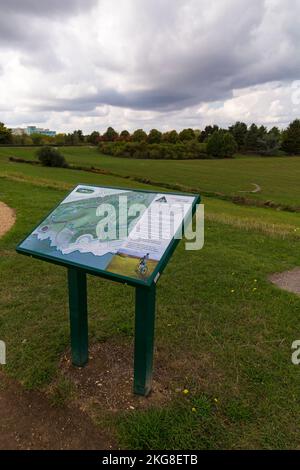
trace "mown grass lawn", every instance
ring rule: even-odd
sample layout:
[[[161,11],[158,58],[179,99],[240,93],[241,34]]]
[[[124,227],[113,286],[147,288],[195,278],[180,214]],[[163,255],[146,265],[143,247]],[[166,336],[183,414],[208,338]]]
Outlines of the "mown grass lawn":
[[[123,411],[109,414],[98,406],[95,418],[99,426],[111,426],[121,448],[152,449],[295,448],[299,446],[298,416],[300,411],[299,391],[300,383],[300,369],[291,363],[291,343],[300,336],[300,298],[276,288],[268,281],[268,274],[300,265],[298,215],[266,209],[237,206],[229,202],[208,198],[206,206],[207,219],[205,246],[200,252],[186,252],[181,242],[158,285],[156,342],[157,346],[156,357],[169,372],[169,384],[172,399],[165,403],[145,410]],[[0,242],[0,338],[7,342],[8,362],[5,371],[19,380],[27,388],[47,388],[59,374],[59,360],[69,346],[68,308],[65,269],[15,254],[15,246],[48,211],[61,200],[72,185],[82,183],[133,186],[127,179],[68,170],[49,169],[8,163],[4,156],[0,168],[0,199],[17,210],[17,224]],[[134,289],[89,276],[89,317],[91,342],[132,340]],[[288,184],[284,192],[296,194],[298,188]],[[177,162],[173,162],[176,168],[169,175],[169,179],[177,179]],[[210,183],[213,188],[213,172]]]

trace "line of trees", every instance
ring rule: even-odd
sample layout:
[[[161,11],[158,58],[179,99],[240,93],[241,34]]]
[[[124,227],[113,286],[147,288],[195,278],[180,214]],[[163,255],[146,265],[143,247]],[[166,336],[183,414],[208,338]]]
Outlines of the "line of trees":
[[[125,142],[121,141],[109,142],[100,142],[98,147],[101,154],[125,158],[144,159],[173,159],[171,160],[180,159],[202,159],[211,158],[206,150],[207,146],[205,143],[201,143],[196,140],[189,140],[191,141],[179,142],[174,144],[168,143],[149,143],[145,141],[135,141]]]
[[[147,135],[142,129],[138,129],[131,134],[127,131],[123,131],[119,134],[110,126],[103,135],[98,134],[97,139],[101,152],[120,156],[123,150],[124,155],[139,158],[142,152],[155,155],[147,158],[161,158],[156,155],[161,152],[162,158],[175,158],[172,151],[167,149],[167,144],[177,145],[179,152],[181,148],[179,144],[185,144],[186,148],[193,149],[186,158],[203,158],[212,157],[221,158],[232,157],[236,152],[258,154],[266,156],[277,155],[300,155],[300,119],[295,119],[284,131],[274,126],[269,130],[264,126],[258,126],[254,123],[249,126],[239,121],[227,129],[223,129],[216,125],[206,126],[204,130],[184,129],[179,133],[175,130],[163,133],[156,129],[152,129]],[[139,146],[127,145],[123,147],[113,146],[109,143],[120,143],[120,142],[144,144],[143,148]],[[198,148],[195,143],[206,144]],[[164,157],[166,153],[171,153],[171,157]]]
[[[225,130],[216,125],[208,125],[202,131],[188,128],[178,132],[174,130],[163,132],[153,128],[148,134],[142,129],[138,129],[131,133],[123,129],[119,134],[113,127],[109,127],[102,135],[97,130],[85,136],[81,129],[67,134],[62,133],[52,137],[39,134],[27,135],[15,135],[0,121],[0,144],[25,145],[95,145],[112,142],[158,144],[178,144],[190,142],[206,144],[209,151],[219,155],[217,148],[224,146],[231,149],[229,153],[234,152],[258,153],[262,155],[276,155],[282,153],[293,155],[300,155],[300,119],[295,119],[284,131],[275,126],[269,130],[264,126],[258,126],[254,123],[249,126],[242,122],[237,122]]]
[[[190,141],[197,141],[201,143],[208,143],[212,135],[216,134],[220,140],[221,135],[226,135],[230,134],[235,140],[238,152],[250,152],[268,155],[276,154],[281,150],[289,154],[293,154],[300,155],[300,120],[296,119],[286,129],[282,130],[274,126],[269,130],[264,126],[258,126],[254,123],[249,126],[242,122],[237,122],[227,129],[223,129],[216,125],[207,125],[204,130],[184,129],[179,133],[175,130],[170,131],[163,133],[156,129],[152,129],[147,135],[142,129],[138,129],[131,134],[127,131],[123,131],[119,134],[110,126],[104,134],[92,133],[92,140],[99,142],[114,142],[118,141],[133,142],[146,142],[150,144],[168,143],[173,144]],[[228,137],[224,139],[229,141]]]

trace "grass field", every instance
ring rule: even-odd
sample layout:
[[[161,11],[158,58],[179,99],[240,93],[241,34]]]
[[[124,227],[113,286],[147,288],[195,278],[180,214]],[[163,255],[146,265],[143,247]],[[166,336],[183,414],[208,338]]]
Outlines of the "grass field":
[[[156,366],[154,378],[163,397],[144,408],[138,401],[134,410],[122,407],[109,411],[103,402],[77,396],[79,392],[61,370],[61,359],[69,347],[68,307],[65,269],[15,254],[15,246],[48,211],[63,198],[68,190],[78,182],[120,186],[151,187],[122,177],[95,174],[73,170],[51,169],[8,162],[9,155],[33,159],[33,150],[15,149],[0,149],[0,199],[16,210],[17,224],[0,242],[0,339],[6,340],[8,355],[5,372],[20,381],[26,389],[38,388],[47,394],[54,390],[70,406],[82,405],[98,426],[110,430],[120,448],[149,449],[182,449],[299,448],[298,416],[300,411],[299,391],[300,383],[300,369],[291,363],[291,343],[299,338],[300,297],[275,288],[268,280],[269,274],[286,270],[300,265],[299,241],[300,237],[299,214],[264,208],[241,206],[212,197],[204,198],[206,214],[205,243],[203,251],[185,252],[183,242],[179,245],[158,285],[158,303],[156,337]],[[300,207],[300,158],[243,158],[227,161],[194,161],[190,162],[132,161],[101,156],[93,149],[65,148],[64,152],[69,162],[97,166],[125,176],[143,176],[161,183],[170,182],[198,188],[207,191],[234,194],[256,183],[262,185],[262,192],[251,196]],[[88,277],[90,338],[92,345],[118,344],[124,358],[133,339],[134,292],[132,288]]]
[[[83,166],[101,168],[125,176],[136,176],[152,180],[158,183],[165,183],[178,184],[198,189],[203,192],[222,193],[229,196],[239,196],[243,195],[255,200],[269,201],[294,207],[300,207],[300,158],[294,157],[270,157],[266,158],[258,157],[240,157],[230,160],[196,160],[192,161],[136,160],[111,157],[99,154],[97,148],[91,147],[68,147],[60,149],[69,163]],[[0,148],[0,159],[5,162],[10,155],[34,160],[35,149],[29,148]],[[251,184],[258,184],[262,190],[257,194],[250,193],[254,188]]]

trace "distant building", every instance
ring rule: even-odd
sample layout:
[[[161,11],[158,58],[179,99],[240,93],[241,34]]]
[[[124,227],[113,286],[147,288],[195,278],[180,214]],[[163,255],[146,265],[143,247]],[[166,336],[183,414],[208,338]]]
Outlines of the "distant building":
[[[52,131],[48,129],[39,128],[35,126],[27,126],[26,130],[25,128],[25,133],[30,136],[30,135],[34,134],[38,134],[45,135],[50,137],[54,137],[56,135],[56,131]]]
[[[11,130],[13,135],[20,136],[24,135],[25,133],[25,129],[23,128],[12,128]]]

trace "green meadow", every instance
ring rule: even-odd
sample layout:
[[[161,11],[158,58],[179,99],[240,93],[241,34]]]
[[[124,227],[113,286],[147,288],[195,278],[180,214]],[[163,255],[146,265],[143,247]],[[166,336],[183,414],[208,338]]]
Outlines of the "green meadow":
[[[62,147],[61,150],[68,163],[89,168],[96,167],[121,176],[134,176],[150,180],[158,183],[178,184],[186,187],[197,188],[200,192],[213,193],[219,193],[229,196],[246,196],[254,200],[269,201],[298,208],[300,207],[300,158],[294,157],[275,157],[239,156],[235,159],[213,160],[176,161],[164,160],[138,160],[106,156],[99,153],[96,147]],[[0,155],[3,162],[7,161],[9,156],[21,157],[30,160],[34,160],[36,150],[32,148],[0,148]],[[253,183],[261,186],[261,193],[250,193],[254,188]]]
[[[268,279],[270,274],[300,266],[300,216],[296,211],[300,206],[300,157],[268,158],[240,156],[233,160],[164,161],[131,160],[104,156],[91,147],[66,147],[61,150],[70,164],[103,169],[109,174],[98,174],[79,170],[50,168],[10,162],[8,157],[13,156],[30,160],[35,158],[33,148],[0,148],[0,200],[16,210],[16,225],[0,241],[0,339],[7,343],[7,365],[3,367],[5,373],[19,381],[26,390],[38,389],[53,399],[53,406],[82,406],[101,429],[109,430],[117,449],[299,449],[299,430],[297,418],[300,412],[300,368],[291,363],[291,343],[300,337],[300,297],[276,288]],[[154,378],[157,395],[162,394],[162,399],[149,398],[149,407],[137,403],[133,410],[120,405],[112,411],[102,402],[93,400],[88,396],[83,398],[69,376],[65,376],[61,366],[62,357],[69,352],[68,304],[65,269],[19,255],[14,251],[17,244],[77,183],[164,190],[164,184],[170,184],[195,189],[206,194],[202,201],[205,205],[205,245],[201,251],[185,251],[183,240],[179,245],[158,284],[156,339]],[[90,346],[118,344],[125,351],[130,351],[134,327],[134,288],[88,276]],[[257,200],[290,206],[291,211],[255,206]],[[250,206],[234,204],[229,198],[241,194],[248,197]],[[253,183],[261,187],[260,193],[251,193]],[[134,181],[132,177],[149,180],[151,184]]]

